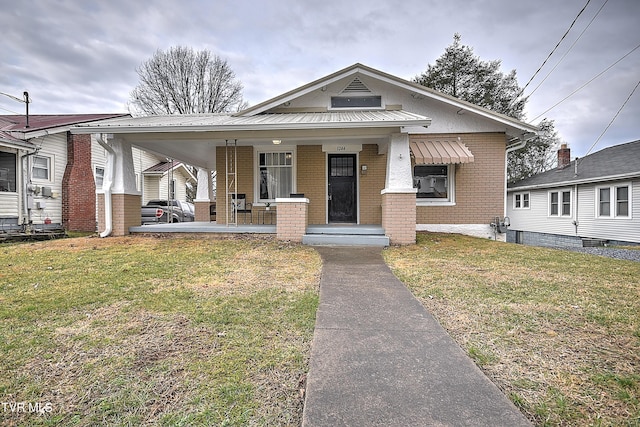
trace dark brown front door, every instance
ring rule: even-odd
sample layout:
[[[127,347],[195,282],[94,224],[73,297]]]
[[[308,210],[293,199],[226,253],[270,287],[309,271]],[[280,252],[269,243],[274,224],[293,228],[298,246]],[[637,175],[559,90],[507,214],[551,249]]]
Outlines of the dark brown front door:
[[[356,158],[356,154],[328,154],[328,191],[329,201],[328,207],[329,213],[328,217],[330,222],[353,223],[357,222],[357,185],[356,181],[357,175]]]

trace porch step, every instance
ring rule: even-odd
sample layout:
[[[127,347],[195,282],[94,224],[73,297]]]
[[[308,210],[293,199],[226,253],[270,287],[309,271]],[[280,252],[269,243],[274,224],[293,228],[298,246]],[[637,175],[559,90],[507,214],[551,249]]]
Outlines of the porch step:
[[[327,226],[325,225],[312,225],[307,227],[307,231],[303,238],[303,244],[309,245],[326,246],[380,246],[382,247],[389,246],[389,239],[384,233],[384,228],[377,226],[334,225]]]

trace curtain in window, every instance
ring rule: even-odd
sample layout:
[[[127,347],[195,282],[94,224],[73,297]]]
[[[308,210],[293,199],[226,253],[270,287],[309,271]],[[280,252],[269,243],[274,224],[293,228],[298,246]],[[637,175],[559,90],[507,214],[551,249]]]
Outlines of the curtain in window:
[[[261,153],[259,157],[260,159],[260,199],[271,200],[281,197],[288,197],[293,190],[292,186],[293,182],[292,175],[292,152],[280,152],[278,153]]]

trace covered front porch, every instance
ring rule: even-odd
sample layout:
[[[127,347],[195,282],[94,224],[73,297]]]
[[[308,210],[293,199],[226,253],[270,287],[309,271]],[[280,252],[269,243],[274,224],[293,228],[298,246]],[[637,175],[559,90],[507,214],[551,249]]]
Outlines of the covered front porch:
[[[416,227],[416,191],[413,187],[408,128],[425,127],[431,122],[428,118],[403,111],[381,111],[372,112],[263,114],[255,117],[241,117],[210,115],[130,118],[106,124],[97,123],[80,126],[71,132],[96,133],[108,154],[103,188],[98,195],[99,230],[103,236],[143,232],[166,232],[264,233],[275,234],[277,239],[305,243],[323,236],[339,235],[354,236],[367,226],[379,227],[371,240],[381,241],[380,245],[414,243]],[[134,146],[196,166],[198,179],[197,195],[194,201],[196,224],[155,225],[153,230],[140,226],[140,194],[136,189],[130,148]],[[209,224],[211,203],[216,203],[216,224]],[[310,224],[322,226],[322,233],[309,233]],[[212,171],[217,172],[216,195],[213,190]],[[251,210],[249,224],[242,224],[247,210]]]

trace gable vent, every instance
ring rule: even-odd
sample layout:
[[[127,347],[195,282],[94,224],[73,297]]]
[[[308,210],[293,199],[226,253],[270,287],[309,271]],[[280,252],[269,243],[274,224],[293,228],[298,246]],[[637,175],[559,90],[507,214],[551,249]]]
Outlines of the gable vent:
[[[356,77],[341,93],[372,93],[369,89],[360,79]]]

